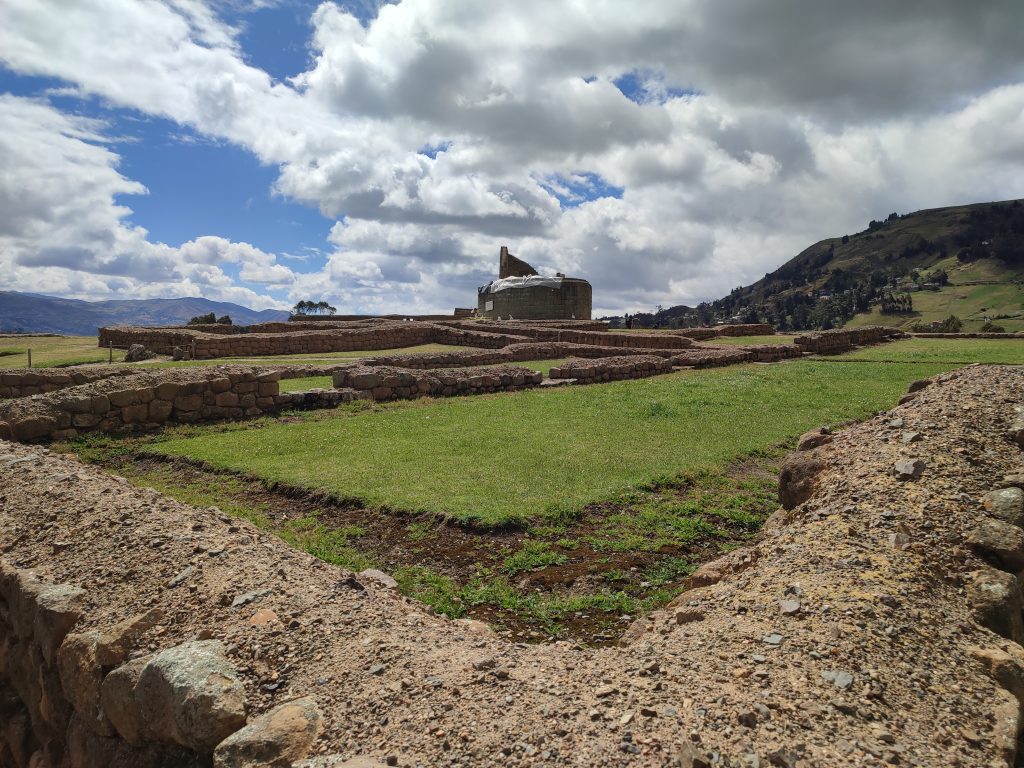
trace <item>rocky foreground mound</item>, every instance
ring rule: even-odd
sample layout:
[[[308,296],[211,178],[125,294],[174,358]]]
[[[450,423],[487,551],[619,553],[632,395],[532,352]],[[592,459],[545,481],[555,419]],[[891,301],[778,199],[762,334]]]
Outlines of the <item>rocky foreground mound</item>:
[[[217,510],[189,507],[38,447],[0,442],[0,764],[17,766],[282,765],[304,757],[317,766],[480,766],[484,765],[683,766],[1013,765],[1024,692],[1024,632],[1016,574],[1024,565],[1022,470],[1024,369],[986,365],[938,377],[889,413],[835,435],[810,435],[787,465],[782,491],[788,507],[773,516],[760,543],[702,568],[673,605],[633,624],[623,647],[597,650],[561,643],[539,646],[509,645],[475,622],[448,621],[392,590],[381,575],[354,575],[318,561]]]

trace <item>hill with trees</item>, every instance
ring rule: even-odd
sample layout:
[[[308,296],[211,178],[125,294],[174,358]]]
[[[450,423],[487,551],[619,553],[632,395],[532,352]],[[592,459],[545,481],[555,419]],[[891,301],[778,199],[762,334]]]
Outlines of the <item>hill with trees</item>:
[[[634,317],[634,326],[683,327],[727,322],[769,322],[781,330],[827,329],[847,325],[883,324],[903,327],[931,325],[956,315],[966,331],[999,325],[1009,331],[1024,330],[1024,201],[1014,200],[925,210],[903,215],[894,212],[879,220],[872,220],[864,231],[819,241],[752,285],[736,288],[726,297],[694,307],[678,306]]]

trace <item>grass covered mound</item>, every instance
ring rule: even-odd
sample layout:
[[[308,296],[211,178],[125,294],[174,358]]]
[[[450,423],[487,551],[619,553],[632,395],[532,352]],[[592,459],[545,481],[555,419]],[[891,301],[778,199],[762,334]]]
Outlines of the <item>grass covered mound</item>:
[[[645,380],[618,382],[600,386],[439,400],[425,400],[343,410],[322,418],[259,422],[259,428],[200,431],[197,436],[158,442],[150,450],[202,460],[213,466],[405,511],[433,513],[485,526],[564,519],[585,505],[626,489],[712,467],[789,438],[815,426],[860,418],[892,406],[909,381],[949,369],[949,364],[892,363],[852,364],[822,360],[802,360],[775,366],[746,366],[712,371],[684,372]]]

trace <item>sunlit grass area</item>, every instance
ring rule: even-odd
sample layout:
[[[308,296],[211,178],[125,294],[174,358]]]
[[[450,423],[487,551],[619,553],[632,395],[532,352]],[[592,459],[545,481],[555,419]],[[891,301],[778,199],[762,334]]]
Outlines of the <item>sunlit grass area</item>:
[[[268,422],[261,428],[221,432],[212,430],[187,439],[173,439],[153,445],[155,451],[201,459],[216,467],[243,471],[274,481],[323,490],[400,510],[435,513],[487,525],[526,520],[556,519],[588,503],[628,488],[719,465],[737,456],[792,438],[811,427],[859,418],[892,406],[910,381],[954,367],[943,363],[901,363],[851,364],[822,360],[802,360],[773,366],[745,366],[709,371],[688,371],[655,378],[584,387],[461,398],[394,403],[296,423]]]
[[[156,367],[184,367],[210,365],[241,364],[263,365],[268,364],[306,363],[311,364],[327,364],[357,360],[364,358],[397,355],[446,352],[470,349],[466,347],[440,344],[426,344],[413,346],[380,350],[372,350],[326,353],[283,355],[248,357],[225,357],[206,360],[184,361],[171,361],[165,360],[149,364]]]
[[[911,338],[874,346],[860,348],[828,359],[854,361],[941,364],[963,365],[973,363],[1024,364],[1024,340],[1000,339],[957,339]]]
[[[50,336],[16,335],[6,336],[0,335],[0,368],[22,368],[28,365],[28,351],[31,350],[33,367],[53,367],[92,363],[107,363],[110,357],[109,351],[98,347],[98,336]],[[114,349],[113,360],[118,363],[124,356],[124,351]]]

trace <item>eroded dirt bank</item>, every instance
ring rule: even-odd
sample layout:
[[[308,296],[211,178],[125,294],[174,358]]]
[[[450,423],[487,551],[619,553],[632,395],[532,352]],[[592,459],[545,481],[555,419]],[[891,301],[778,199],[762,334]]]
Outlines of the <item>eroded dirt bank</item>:
[[[758,546],[698,572],[698,580],[719,581],[685,592],[672,606],[635,625],[624,648],[580,649],[566,642],[540,646],[511,645],[477,626],[437,617],[385,587],[329,566],[240,521],[184,505],[40,448],[0,442],[0,556],[8,569],[34,569],[40,580],[83,588],[81,617],[69,632],[101,631],[159,608],[160,623],[142,622],[120,664],[194,640],[219,641],[238,675],[249,721],[288,700],[312,696],[320,714],[311,754],[338,755],[337,766],[361,754],[374,760],[360,765],[734,765],[831,766],[864,765],[980,766],[1013,763],[1024,686],[1024,649],[983,626],[980,620],[1022,640],[1017,583],[1000,575],[1024,567],[1024,536],[1013,503],[985,508],[981,499],[1024,464],[1020,445],[1007,438],[1024,398],[1024,369],[980,365],[942,376],[894,411],[838,434],[795,473],[814,494],[794,509],[776,514]],[[59,743],[67,735],[45,718],[56,715],[38,701],[13,701],[7,686],[3,707],[27,709],[40,723],[25,743],[59,760],[101,749],[125,750],[116,731],[77,738],[77,753]],[[0,637],[5,649],[0,677],[10,677],[12,644]],[[75,710],[69,716],[78,730],[101,727]],[[977,590],[978,581],[1003,586],[999,589]]]

